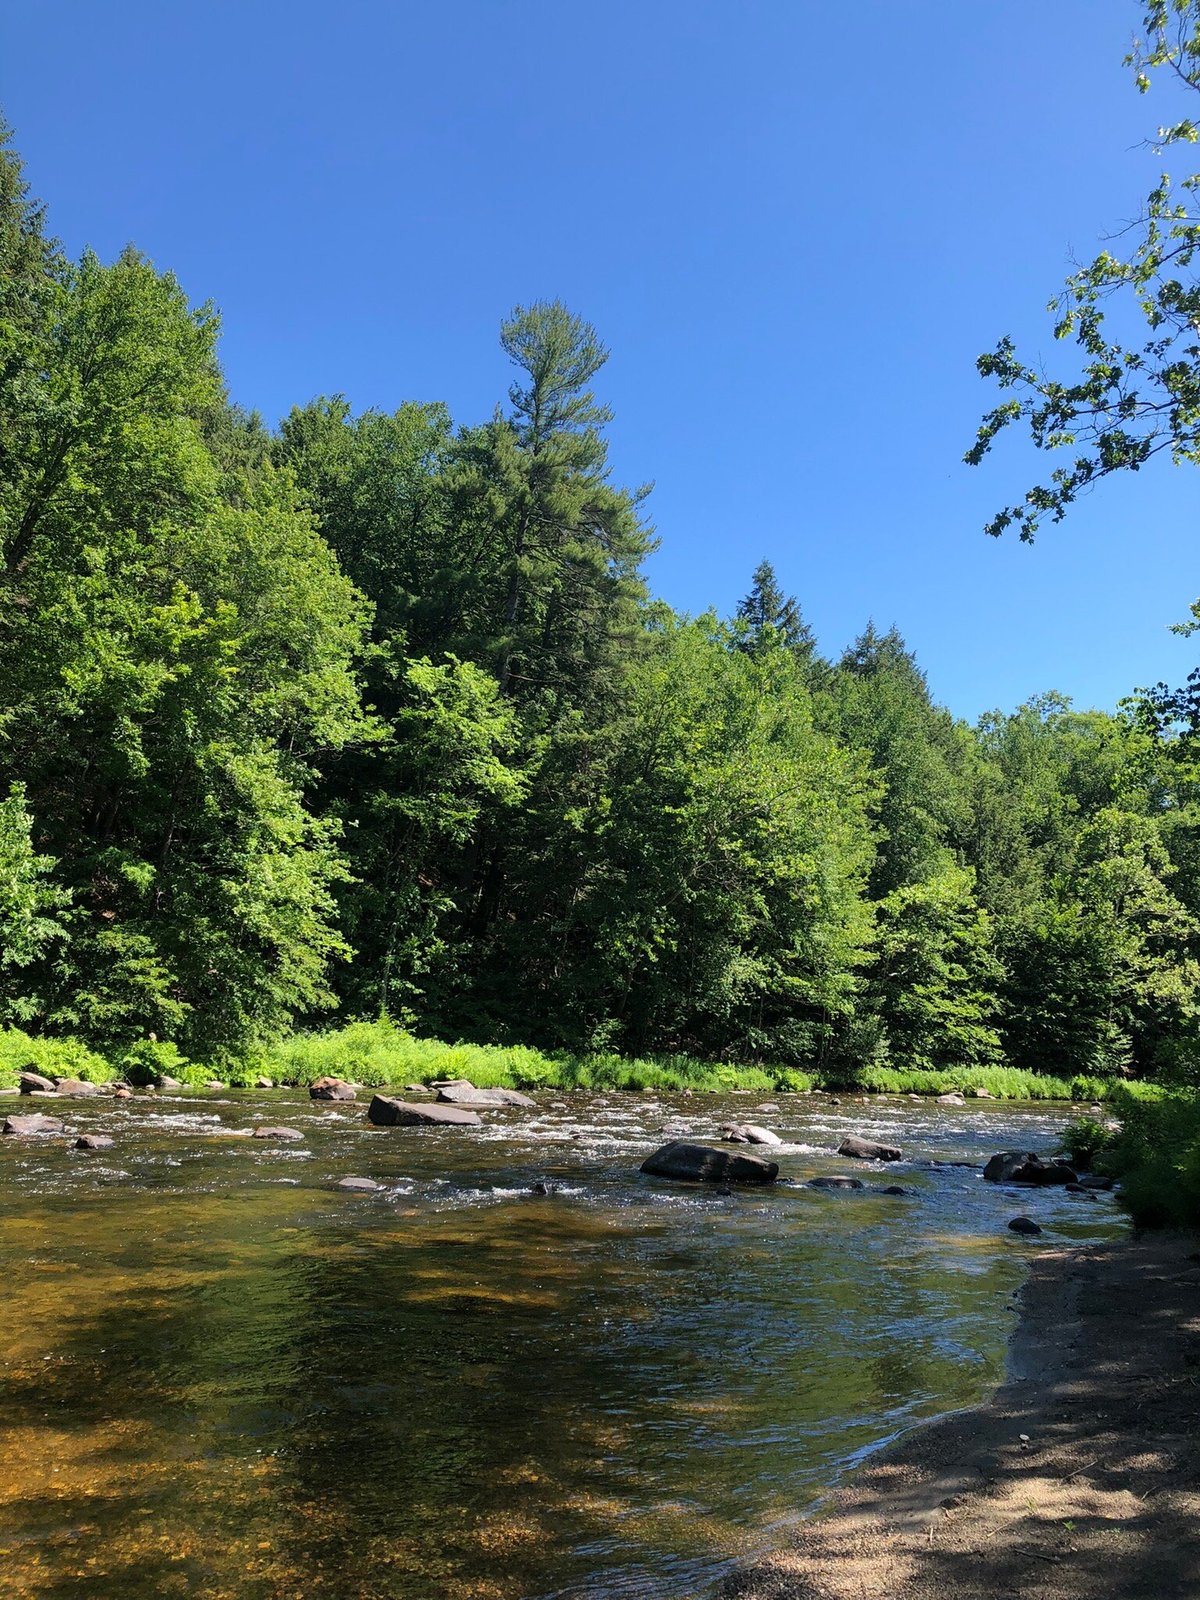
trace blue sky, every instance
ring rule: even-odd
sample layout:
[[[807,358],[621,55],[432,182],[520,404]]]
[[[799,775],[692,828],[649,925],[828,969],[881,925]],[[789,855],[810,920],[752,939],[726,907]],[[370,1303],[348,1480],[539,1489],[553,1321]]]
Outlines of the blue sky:
[[[1139,145],[1175,104],[1165,84],[1142,100],[1119,64],[1142,12],[1135,0],[1004,0],[1003,5],[865,0],[840,19],[809,0],[611,0],[603,6],[547,0],[463,0],[438,7],[372,0],[174,3],[28,0],[0,17],[0,100],[55,231],[74,253],[87,245],[110,257],[129,239],[223,313],[222,353],[233,396],[271,419],[318,393],[343,392],[357,409],[443,398],[460,422],[488,416],[509,382],[497,325],[515,303],[558,296],[595,324],[613,353],[597,387],[616,412],[611,459],[620,482],[657,482],[650,506],[662,543],[649,571],[656,591],[679,608],[732,610],[764,554],[800,601],[825,651],[838,651],[869,619],[900,625],[941,701],[968,718],[1054,686],[1085,704],[1110,705],[1137,684],[1186,676],[1195,646],[1167,632],[1197,594],[1193,468],[1163,468],[1102,486],[1032,548],[982,535],[985,517],[1049,467],[1013,440],[982,470],[960,464],[992,392],[974,373],[974,357],[1004,333],[1055,362],[1045,303],[1071,265],[1134,213],[1160,164]]]

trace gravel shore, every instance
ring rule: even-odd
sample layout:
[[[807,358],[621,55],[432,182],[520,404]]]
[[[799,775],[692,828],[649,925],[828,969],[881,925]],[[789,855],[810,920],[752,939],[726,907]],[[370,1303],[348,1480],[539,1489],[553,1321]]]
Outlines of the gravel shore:
[[[1010,1349],[1008,1378],[989,1404],[913,1432],[873,1460],[799,1529],[793,1545],[732,1575],[720,1593],[727,1600],[1034,1600],[1200,1600],[1200,1241],[1192,1236],[1138,1236],[1081,1251],[1049,1251],[1036,1257],[1022,1296],[1020,1321]]]

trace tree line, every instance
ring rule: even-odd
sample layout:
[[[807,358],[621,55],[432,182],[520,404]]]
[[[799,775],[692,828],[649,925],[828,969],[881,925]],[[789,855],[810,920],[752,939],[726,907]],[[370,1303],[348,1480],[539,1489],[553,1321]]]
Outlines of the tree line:
[[[515,380],[492,418],[458,425],[440,403],[356,414],[336,395],[297,406],[274,428],[230,402],[216,357],[217,317],[132,248],[109,264],[59,248],[6,140],[0,174],[0,1023],[116,1049],[149,1038],[216,1062],[324,1017],[392,1017],[430,1035],[584,1051],[669,1052],[810,1066],[1011,1064],[1039,1071],[1187,1076],[1200,1026],[1200,793],[1187,703],[1138,695],[1115,712],[1077,711],[1057,693],[968,725],[937,705],[904,638],[869,626],[838,658],[827,658],[766,561],[734,616],[682,616],[648,592],[646,495],[614,484],[595,382],[607,355],[593,328],[556,302],[518,308],[500,330]]]

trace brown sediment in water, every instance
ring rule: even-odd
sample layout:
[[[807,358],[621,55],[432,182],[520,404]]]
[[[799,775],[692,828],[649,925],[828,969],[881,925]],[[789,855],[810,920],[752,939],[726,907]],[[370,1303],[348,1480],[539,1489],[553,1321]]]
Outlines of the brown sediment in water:
[[[1196,1238],[1174,1235],[1130,1239],[1073,1252],[1058,1251],[1037,1257],[1022,1295],[1021,1319],[1011,1347],[1008,1378],[989,1404],[915,1431],[874,1459],[800,1527],[791,1546],[736,1573],[721,1589],[722,1600],[998,1600],[1037,1594],[1039,1600],[1193,1600],[1200,1595],[1200,1267]]]

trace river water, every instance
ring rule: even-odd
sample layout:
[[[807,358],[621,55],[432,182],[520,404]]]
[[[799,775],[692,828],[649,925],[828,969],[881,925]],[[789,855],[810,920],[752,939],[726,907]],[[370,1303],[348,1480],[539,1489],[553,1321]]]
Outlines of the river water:
[[[207,1600],[675,1600],[708,1594],[733,1561],[781,1542],[804,1507],[865,1454],[921,1419],[976,1403],[1000,1374],[1024,1260],[1044,1245],[1109,1237],[1123,1226],[1108,1197],[997,1190],[977,1168],[996,1149],[1054,1149],[1066,1109],[779,1097],[779,1112],[752,1111],[760,1096],[538,1095],[538,1110],[486,1112],[482,1129],[373,1129],[363,1105],[319,1105],[292,1091],[66,1102],[69,1129],[113,1133],[114,1149],[85,1155],[63,1140],[0,1139],[0,1595],[51,1597],[205,1596]],[[729,1118],[767,1123],[785,1138],[778,1184],[726,1194],[645,1177],[637,1167],[671,1127],[711,1140]],[[836,1145],[851,1131],[902,1145],[908,1160],[886,1169],[837,1158]],[[867,1192],[813,1191],[803,1180],[837,1172],[864,1178]],[[243,1135],[262,1122],[301,1129],[303,1142],[277,1145]],[[1004,1224],[1021,1211],[1045,1224],[1042,1240],[1019,1240]],[[333,1188],[341,1175],[370,1176],[384,1187],[362,1195]]]

